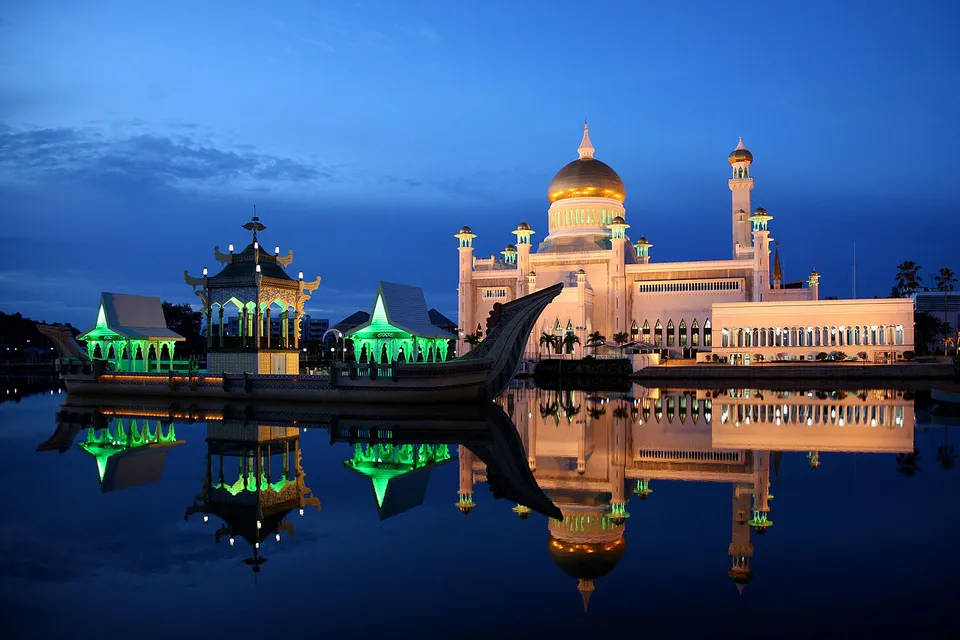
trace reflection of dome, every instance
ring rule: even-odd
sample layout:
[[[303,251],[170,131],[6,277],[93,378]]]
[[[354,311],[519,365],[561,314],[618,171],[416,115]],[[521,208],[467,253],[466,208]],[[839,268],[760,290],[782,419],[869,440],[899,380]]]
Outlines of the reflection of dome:
[[[616,172],[606,164],[591,157],[578,159],[566,165],[555,175],[548,188],[548,197],[550,202],[568,198],[581,197],[603,197],[616,199],[622,203],[625,199],[625,186]]]
[[[741,585],[749,583],[753,578],[754,573],[753,573],[752,569],[739,567],[734,567],[729,570],[728,573],[729,578],[736,584]]]
[[[751,152],[745,148],[741,137],[738,142],[738,144],[734,150],[728,155],[728,161],[731,165],[737,162],[743,162],[752,163],[753,157]]]
[[[563,541],[551,536],[548,545],[550,555],[555,564],[565,573],[569,576],[580,580],[594,580],[607,574],[616,566],[625,550],[625,539],[620,537],[607,542],[581,543]]]

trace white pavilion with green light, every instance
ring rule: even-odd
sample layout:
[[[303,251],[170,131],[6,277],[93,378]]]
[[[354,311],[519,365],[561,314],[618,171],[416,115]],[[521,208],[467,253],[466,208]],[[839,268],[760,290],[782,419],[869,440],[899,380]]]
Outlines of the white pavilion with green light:
[[[160,299],[156,297],[102,292],[95,326],[79,335],[77,339],[86,341],[87,353],[91,360],[101,360],[112,364],[117,371],[154,372],[174,370],[174,351],[176,342],[183,342],[185,338],[167,327]]]
[[[449,343],[455,336],[431,323],[422,288],[382,281],[378,287],[370,317],[368,321],[348,331],[344,337],[352,340],[355,358],[359,362],[365,353],[368,362],[383,363],[397,362],[402,358],[404,362],[431,361],[443,361],[447,359]]]

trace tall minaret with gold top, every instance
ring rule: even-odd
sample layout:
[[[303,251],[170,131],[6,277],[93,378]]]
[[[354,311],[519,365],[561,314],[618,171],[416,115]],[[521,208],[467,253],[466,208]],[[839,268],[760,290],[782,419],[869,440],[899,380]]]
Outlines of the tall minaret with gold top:
[[[751,192],[754,186],[754,181],[750,174],[750,168],[753,158],[752,154],[744,145],[741,136],[736,147],[727,157],[732,170],[732,176],[728,181],[728,185],[732,193],[732,256],[735,260],[739,257],[747,257],[751,249],[751,226],[748,219],[751,214]]]

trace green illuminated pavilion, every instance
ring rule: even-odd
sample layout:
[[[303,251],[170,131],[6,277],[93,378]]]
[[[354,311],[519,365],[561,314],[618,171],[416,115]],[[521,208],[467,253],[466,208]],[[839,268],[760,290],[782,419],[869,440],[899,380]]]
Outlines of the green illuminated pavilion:
[[[354,447],[354,456],[345,462],[343,466],[370,479],[377,503],[378,513],[381,520],[396,515],[422,503],[431,469],[450,460],[449,446],[444,444],[398,444],[380,443],[363,445],[358,443]]]
[[[77,340],[85,340],[89,359],[106,361],[112,364],[117,371],[169,371],[174,369],[174,343],[185,341],[184,337],[167,328],[160,299],[156,297],[102,292],[95,326],[79,335]]]
[[[397,362],[402,357],[405,362],[428,361],[442,361],[447,359],[449,342],[455,336],[431,323],[422,289],[412,286],[380,281],[369,320],[347,332],[344,337],[352,340],[355,358],[359,362],[363,353],[367,353],[367,360],[378,363]]]
[[[183,440],[177,440],[173,423],[169,423],[166,428],[157,420],[152,427],[149,419],[116,419],[115,423],[102,428],[87,428],[86,439],[77,445],[96,460],[101,490],[106,491],[159,481],[165,464],[166,454],[170,447],[183,444]]]

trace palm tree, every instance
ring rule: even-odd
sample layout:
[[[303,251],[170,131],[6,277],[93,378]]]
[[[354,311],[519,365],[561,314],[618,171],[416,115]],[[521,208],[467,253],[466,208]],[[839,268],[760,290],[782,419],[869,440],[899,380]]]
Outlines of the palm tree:
[[[542,349],[546,345],[548,354],[549,354],[551,348],[556,348],[556,342],[557,336],[550,334],[544,331],[539,338],[539,345]]]
[[[562,344],[565,349],[566,353],[572,354],[574,349],[574,345],[580,344],[580,339],[573,333],[566,333],[562,339]]]
[[[957,453],[954,445],[948,442],[948,429],[944,426],[944,444],[939,446],[938,447],[938,452],[936,457],[943,469],[948,469],[953,467],[957,457]]]
[[[629,334],[625,332],[618,332],[613,335],[613,340],[618,346],[622,354],[623,345],[629,341]]]
[[[948,355],[950,327],[947,320],[948,292],[953,291],[957,281],[954,271],[949,268],[945,267],[940,269],[939,273],[935,277],[937,289],[944,292],[944,324],[943,328],[944,340],[944,355]]]
[[[892,297],[904,298],[909,297],[914,293],[920,289],[922,279],[918,272],[922,267],[913,261],[905,261],[897,266],[896,285],[893,289],[892,293]]]
[[[919,462],[922,458],[917,448],[914,448],[913,453],[905,453],[897,454],[896,459],[899,472],[906,476],[914,476],[919,469]]]
[[[468,343],[472,347],[474,347],[482,341],[482,337],[477,333],[468,334],[464,337],[464,341]]]
[[[595,354],[598,348],[604,344],[606,338],[599,331],[595,331],[587,336],[587,348],[593,349]]]

